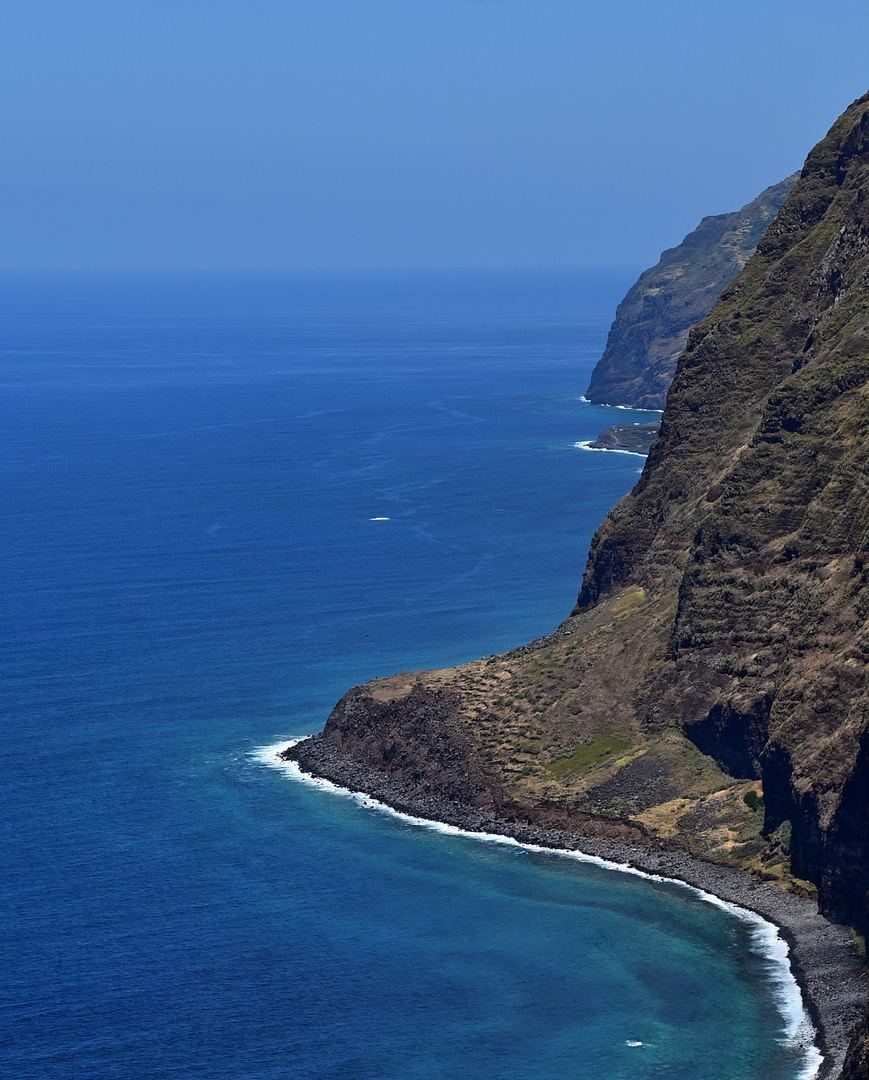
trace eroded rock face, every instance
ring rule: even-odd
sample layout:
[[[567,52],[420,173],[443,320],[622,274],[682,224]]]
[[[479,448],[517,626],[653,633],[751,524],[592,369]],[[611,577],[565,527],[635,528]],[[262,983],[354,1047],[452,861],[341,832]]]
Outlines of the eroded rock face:
[[[446,690],[433,689],[418,682],[404,696],[380,701],[360,687],[347,693],[331,712],[321,740],[340,754],[385,772],[425,794],[436,792],[458,802],[473,806],[493,806],[501,801],[500,789],[492,777],[483,773],[472,740],[457,720],[459,696]]]
[[[817,883],[823,910],[868,931],[869,769],[865,751],[869,710],[866,553],[869,534],[869,97],[851,107],[810,155],[800,179],[745,270],[691,335],[672,386],[661,428],[638,486],[610,514],[595,538],[576,613],[589,609],[615,588],[638,584],[651,594],[675,587],[678,599],[666,649],[648,668],[636,696],[639,723],[651,729],[676,719],[690,738],[734,775],[760,776],[766,797],[768,834],[786,820],[792,824],[791,856],[796,874]]]
[[[648,409],[663,409],[679,356],[686,345],[689,329],[707,315],[721,292],[745,266],[760,239],[797,179],[797,174],[766,190],[739,211],[707,217],[677,247],[664,251],[658,264],[643,273],[619,306],[602,357],[594,369],[586,397],[596,404],[622,405]]]
[[[852,1041],[840,1080],[865,1080],[869,1075],[869,1014],[868,1012]]]

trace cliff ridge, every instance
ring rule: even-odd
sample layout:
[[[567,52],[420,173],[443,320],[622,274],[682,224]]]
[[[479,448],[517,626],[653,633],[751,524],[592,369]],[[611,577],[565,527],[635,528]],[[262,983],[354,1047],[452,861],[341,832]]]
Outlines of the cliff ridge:
[[[619,304],[603,354],[594,369],[586,397],[594,403],[662,411],[678,358],[687,343],[688,330],[708,314],[719,295],[747,263],[760,239],[799,177],[797,173],[770,187],[738,211],[707,217],[675,247],[664,251],[658,263],[644,272]]]

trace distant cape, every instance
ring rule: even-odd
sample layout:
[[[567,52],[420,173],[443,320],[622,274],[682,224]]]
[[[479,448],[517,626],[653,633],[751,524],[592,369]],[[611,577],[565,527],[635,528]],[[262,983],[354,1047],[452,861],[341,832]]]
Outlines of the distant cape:
[[[592,403],[661,410],[675,372],[677,358],[686,345],[689,330],[709,313],[720,294],[743,268],[800,175],[796,173],[764,191],[739,211],[707,217],[676,247],[664,251],[658,263],[640,276],[618,307],[603,354],[594,369],[586,396]]]

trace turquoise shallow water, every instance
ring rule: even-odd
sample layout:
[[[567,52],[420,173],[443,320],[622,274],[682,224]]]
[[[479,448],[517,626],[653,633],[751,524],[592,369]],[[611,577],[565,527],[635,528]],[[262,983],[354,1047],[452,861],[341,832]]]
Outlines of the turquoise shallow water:
[[[613,416],[578,401],[630,272],[543,275],[7,277],[0,300],[4,505],[0,541],[6,583],[2,603],[3,818],[2,1064],[15,1077],[377,1078],[529,1077],[796,1077],[801,1054],[779,1041],[785,1024],[750,927],[683,890],[540,854],[431,831],[292,781],[257,757],[260,746],[319,727],[349,683],[399,669],[446,664],[506,648],[550,630],[572,606],[593,527],[636,478],[640,459],[576,450]]]

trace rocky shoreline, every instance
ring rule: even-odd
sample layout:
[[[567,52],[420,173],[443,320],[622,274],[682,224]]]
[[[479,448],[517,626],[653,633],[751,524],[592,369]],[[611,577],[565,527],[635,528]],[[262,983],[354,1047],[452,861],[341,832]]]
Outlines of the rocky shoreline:
[[[660,429],[660,420],[646,423],[622,423],[614,425],[600,432],[596,439],[588,443],[589,449],[614,450],[647,456],[651,445],[658,436]]]
[[[494,833],[549,848],[575,850],[657,875],[681,881],[757,913],[777,926],[789,947],[791,968],[803,994],[805,1005],[818,1033],[818,1044],[824,1058],[818,1077],[824,1080],[839,1077],[849,1045],[869,1000],[869,982],[848,929],[832,923],[819,914],[815,902],[787,893],[777,886],[757,881],[745,872],[707,862],[652,842],[642,845],[600,835],[588,836],[534,824],[510,813],[506,815],[458,803],[436,793],[423,791],[389,774],[343,755],[317,734],[290,747],[281,756],[297,763],[304,771],[348,789],[364,793],[404,813],[474,831]]]

